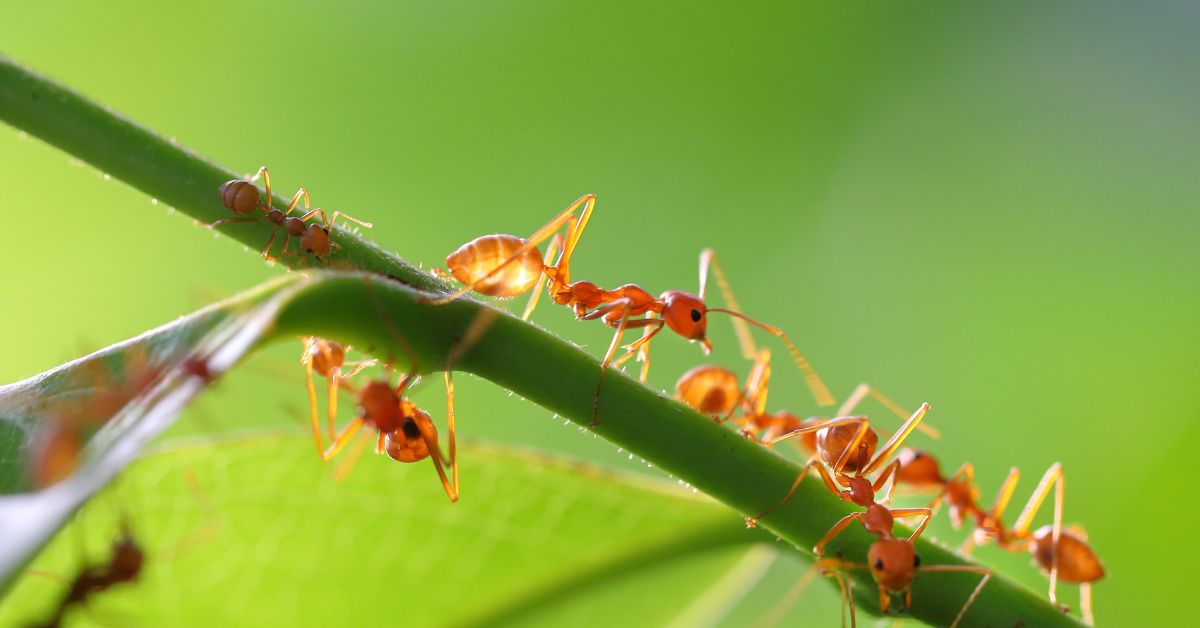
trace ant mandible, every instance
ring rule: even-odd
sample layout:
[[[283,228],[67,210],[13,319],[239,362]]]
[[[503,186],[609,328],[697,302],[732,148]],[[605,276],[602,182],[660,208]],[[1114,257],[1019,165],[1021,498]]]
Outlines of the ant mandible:
[[[145,555],[132,533],[127,521],[123,517],[120,526],[120,535],[112,544],[112,555],[108,562],[95,565],[85,565],[78,575],[70,582],[66,593],[57,605],[52,616],[41,625],[50,628],[60,626],[66,612],[74,606],[83,604],[92,596],[119,584],[135,582],[140,575],[144,562]]]
[[[911,583],[917,572],[970,572],[984,576],[951,624],[952,628],[958,624],[992,575],[987,568],[965,565],[941,565],[921,566],[913,544],[925,529],[932,515],[931,508],[891,508],[877,501],[875,496],[885,485],[889,486],[884,502],[890,501],[895,475],[901,466],[898,459],[883,467],[929,410],[930,405],[925,402],[872,458],[870,451],[874,448],[864,437],[871,432],[865,417],[839,417],[804,426],[778,439],[815,430],[819,432],[817,444],[821,459],[827,460],[840,451],[831,473],[816,458],[806,464],[781,502],[747,522],[752,524],[789,501],[808,472],[815,467],[828,491],[866,510],[847,515],[832,526],[813,548],[814,553],[822,557],[817,565],[827,571],[869,570],[878,585],[880,611],[885,613],[889,610],[893,593],[902,595],[905,609],[911,606]],[[877,537],[868,550],[868,563],[860,564],[838,559],[824,557],[825,547],[855,521],[860,522],[868,532]],[[894,532],[895,518],[921,517],[921,521],[909,537],[895,537]],[[854,435],[847,441],[831,437],[832,429],[851,426]],[[865,476],[882,469],[874,482]],[[853,476],[842,472],[852,466]]]
[[[310,210],[310,197],[305,187],[298,189],[285,211],[274,207],[268,168],[263,165],[251,179],[234,179],[223,184],[220,190],[220,196],[223,206],[238,214],[248,214],[259,208],[266,215],[258,217],[232,217],[221,219],[209,225],[212,229],[224,224],[242,222],[272,222],[275,226],[262,253],[264,259],[273,260],[269,253],[280,229],[284,229],[285,237],[280,250],[283,256],[288,256],[287,247],[291,238],[298,238],[302,248],[319,261],[340,246],[329,238],[335,221],[340,217],[370,229],[373,225],[335,210],[330,217],[320,208]],[[264,182],[266,204],[260,200],[258,188],[253,184],[261,177]],[[302,200],[305,213],[297,217],[289,215]],[[315,216],[320,216],[321,224],[309,224],[305,221]]]
[[[1077,526],[1064,529],[1062,523],[1064,480],[1061,464],[1055,463],[1048,468],[1023,509],[1012,529],[1006,529],[1002,517],[1019,480],[1019,469],[1012,468],[1000,488],[993,506],[986,511],[977,504],[979,492],[973,481],[973,468],[968,462],[947,479],[942,477],[937,459],[929,453],[906,449],[900,453],[901,468],[896,477],[897,482],[919,488],[932,486],[941,488],[930,506],[935,507],[944,499],[949,506],[952,523],[957,528],[966,516],[974,519],[975,527],[962,549],[962,553],[970,553],[974,547],[992,541],[1007,551],[1028,551],[1041,570],[1049,576],[1049,600],[1057,606],[1056,586],[1059,579],[1080,585],[1081,614],[1086,625],[1094,622],[1091,598],[1091,584],[1104,576],[1104,569],[1081,528]],[[1053,487],[1055,494],[1053,523],[1030,532],[1032,520]]]
[[[448,303],[474,290],[490,296],[513,296],[534,290],[522,316],[527,319],[538,301],[541,283],[548,280],[548,292],[555,303],[572,308],[578,320],[600,320],[616,330],[602,362],[601,375],[597,382],[593,407],[593,426],[599,425],[599,402],[604,373],[609,366],[618,367],[636,355],[643,363],[641,378],[645,382],[649,367],[648,345],[665,326],[686,339],[700,343],[707,354],[712,345],[707,336],[707,315],[714,312],[728,314],[759,327],[780,338],[788,348],[820,405],[832,405],[833,397],[807,361],[781,329],[757,321],[740,312],[712,250],[707,248],[700,254],[700,289],[697,295],[678,290],[668,290],[656,298],[636,284],[627,284],[608,291],[589,281],[570,281],[570,259],[595,206],[595,195],[588,194],[577,200],[526,239],[504,234],[487,235],[468,242],[446,258],[451,274],[465,285],[456,292],[426,301],[432,304]],[[710,268],[716,275],[730,308],[708,308],[704,300]],[[625,347],[626,354],[615,358],[624,332],[630,329],[644,329],[642,337]],[[746,357],[753,359],[754,352],[747,343],[750,334],[735,326]],[[553,235],[544,258],[536,247]],[[563,250],[555,263],[550,263],[561,244]],[[565,237],[557,232],[566,226]]]

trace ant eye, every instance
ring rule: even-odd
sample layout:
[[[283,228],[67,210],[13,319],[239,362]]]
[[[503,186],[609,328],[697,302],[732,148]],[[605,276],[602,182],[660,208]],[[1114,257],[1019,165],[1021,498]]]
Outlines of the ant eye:
[[[914,568],[919,567],[921,561],[919,555],[914,555]]]
[[[877,559],[873,567],[877,570],[883,570],[884,566],[882,559]]]
[[[407,438],[416,438],[420,436],[420,431],[418,427],[411,417],[406,417],[405,421],[403,424],[402,428]]]
[[[692,309],[690,313],[691,319],[695,322],[700,322],[702,316],[701,312],[697,309]]]

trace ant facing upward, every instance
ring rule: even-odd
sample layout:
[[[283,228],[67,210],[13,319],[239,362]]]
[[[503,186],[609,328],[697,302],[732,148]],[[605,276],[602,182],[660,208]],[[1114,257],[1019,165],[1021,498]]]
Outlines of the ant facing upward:
[[[986,510],[978,505],[979,491],[973,480],[973,467],[968,462],[948,478],[942,477],[937,459],[929,453],[906,449],[897,456],[902,465],[896,476],[897,482],[916,487],[937,487],[939,492],[929,507],[934,508],[944,500],[949,508],[952,523],[956,529],[966,517],[972,519],[975,527],[962,549],[963,553],[970,553],[975,546],[993,542],[1005,550],[1019,552],[1028,551],[1040,569],[1049,576],[1049,600],[1057,605],[1056,585],[1059,580],[1080,585],[1081,613],[1086,624],[1092,625],[1094,620],[1091,597],[1091,584],[1104,576],[1104,570],[1097,556],[1087,541],[1086,533],[1078,526],[1064,529],[1062,525],[1064,478],[1061,465],[1056,462],[1047,470],[1011,529],[1005,527],[1002,517],[1019,480],[1019,469],[1012,468],[1000,488],[993,506]],[[1032,521],[1053,487],[1055,491],[1053,523],[1030,532]]]
[[[232,217],[221,219],[208,226],[214,228],[226,223],[249,222],[272,222],[275,226],[262,253],[264,259],[273,260],[269,253],[280,229],[284,229],[285,237],[280,250],[282,256],[295,255],[286,250],[291,238],[298,238],[302,248],[319,261],[340,246],[329,238],[335,221],[340,217],[370,229],[371,225],[335,210],[330,217],[320,208],[309,210],[310,200],[307,190],[301,186],[285,210],[275,209],[268,170],[264,165],[250,180],[240,179],[231,180],[222,185],[220,191],[221,205],[238,214],[248,214],[259,208],[266,215],[258,217]],[[266,204],[260,200],[258,188],[254,184],[261,176],[264,182]],[[297,217],[289,215],[302,200],[305,213]],[[315,216],[320,216],[321,224],[309,224],[305,222]]]
[[[870,431],[865,418],[843,417],[824,420],[800,428],[779,439],[816,430],[826,438],[818,437],[817,444],[821,459],[827,460],[840,451],[831,473],[817,460],[810,461],[801,471],[782,502],[747,522],[751,524],[789,501],[808,472],[815,467],[826,487],[834,494],[865,509],[847,515],[833,525],[814,547],[813,552],[819,556],[818,567],[827,572],[869,570],[879,587],[879,609],[885,614],[890,607],[892,595],[902,595],[905,610],[911,606],[911,585],[915,574],[923,572],[967,572],[981,574],[982,578],[951,624],[952,628],[957,625],[991,577],[991,571],[985,568],[966,565],[921,565],[913,544],[924,530],[933,514],[930,508],[891,508],[876,500],[876,495],[885,485],[889,486],[884,502],[890,500],[895,475],[901,466],[898,460],[883,466],[930,409],[925,402],[872,458],[870,451],[873,447],[864,438]],[[855,521],[860,522],[867,531],[877,537],[868,550],[867,563],[861,564],[824,556],[826,546]],[[921,521],[909,537],[897,537],[894,533],[895,518],[921,517]],[[833,428],[852,426],[854,435],[847,443],[828,437]],[[874,482],[865,476],[884,468]],[[853,467],[853,476],[842,471]],[[843,585],[843,600],[848,596]]]
[[[493,296],[513,296],[534,290],[522,318],[527,318],[537,303],[542,282],[548,280],[548,292],[555,303],[572,308],[578,320],[601,320],[616,331],[602,362],[602,369],[619,366],[636,355],[643,363],[641,378],[645,382],[649,366],[648,345],[664,327],[691,341],[700,342],[706,353],[712,348],[707,333],[707,315],[714,312],[728,314],[757,326],[780,338],[788,348],[820,405],[832,405],[833,397],[807,361],[781,329],[757,321],[739,312],[712,250],[705,249],[700,255],[700,289],[697,295],[678,290],[668,290],[656,298],[636,284],[627,284],[608,291],[589,281],[570,281],[570,259],[594,208],[596,196],[589,194],[580,198],[526,239],[504,234],[486,235],[466,243],[446,259],[452,275],[465,285],[454,293],[426,301],[435,304],[449,303],[472,291]],[[704,300],[710,267],[716,275],[730,308],[709,308]],[[624,332],[630,329],[644,329],[643,336],[626,347],[626,354],[615,358]],[[592,425],[598,425],[600,392],[604,369],[596,385]],[[735,327],[747,358],[755,357],[748,344],[748,331]],[[549,237],[551,241],[544,259],[537,247]],[[551,262],[560,245],[563,249],[556,262]],[[565,237],[557,232],[565,226]]]

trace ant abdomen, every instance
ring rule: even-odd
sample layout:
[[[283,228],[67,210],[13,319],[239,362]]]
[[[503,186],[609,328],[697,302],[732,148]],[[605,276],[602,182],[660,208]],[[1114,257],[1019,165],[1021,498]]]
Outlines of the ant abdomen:
[[[233,212],[243,214],[250,213],[259,207],[259,190],[254,184],[242,179],[235,179],[227,182],[221,187],[220,194],[222,205]]]
[[[834,467],[854,438],[859,427],[854,424],[846,424],[822,429],[817,434],[817,448],[827,466]],[[878,443],[878,437],[873,429],[868,429],[858,446],[859,452],[850,452],[842,471],[849,473],[858,471],[860,465],[867,463],[873,455]]]
[[[422,460],[429,456],[430,452],[428,444],[422,436],[421,430],[417,423],[417,419],[411,416],[405,419],[398,430],[385,435],[384,446],[385,453],[394,460],[401,462],[414,462]],[[433,430],[432,423],[426,416],[426,425]]]
[[[479,237],[466,243],[446,257],[446,263],[452,275],[460,282],[485,295],[496,297],[514,297],[529,291],[533,288],[542,272],[543,264],[541,253],[537,247],[530,247],[514,260],[508,261],[527,243],[519,237],[505,234],[493,234]]]
[[[704,414],[715,416],[724,416],[734,409],[740,398],[739,383],[734,373],[718,366],[704,365],[689,370],[676,382],[676,396],[686,404]]]
[[[1097,556],[1088,543],[1068,530],[1064,529],[1060,531],[1057,549],[1057,577],[1062,581],[1079,584],[1097,581],[1104,576],[1104,570]],[[1030,542],[1032,553],[1040,568],[1049,573],[1054,565],[1055,557],[1052,525],[1046,525],[1035,532]]]

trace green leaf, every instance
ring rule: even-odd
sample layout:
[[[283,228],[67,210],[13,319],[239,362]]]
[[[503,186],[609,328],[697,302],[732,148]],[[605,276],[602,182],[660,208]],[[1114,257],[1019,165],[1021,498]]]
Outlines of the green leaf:
[[[293,433],[255,436],[177,446],[134,463],[111,491],[92,502],[32,567],[69,578],[78,568],[81,539],[92,562],[107,557],[120,516],[126,516],[148,557],[143,579],[97,596],[86,614],[121,624],[154,625],[386,625],[453,625],[487,623],[554,624],[581,610],[560,603],[593,597],[605,605],[604,585],[701,555],[710,558],[678,575],[678,588],[624,600],[617,606],[583,604],[584,612],[603,612],[607,620],[659,624],[674,618],[743,554],[737,550],[771,537],[742,529],[727,508],[675,485],[510,448],[476,445],[460,448],[463,486],[470,498],[449,505],[430,463],[400,464],[382,456],[366,455],[341,483],[315,455],[310,440]],[[46,617],[64,591],[63,583],[40,575],[25,575],[0,611],[0,626],[24,623]]]

